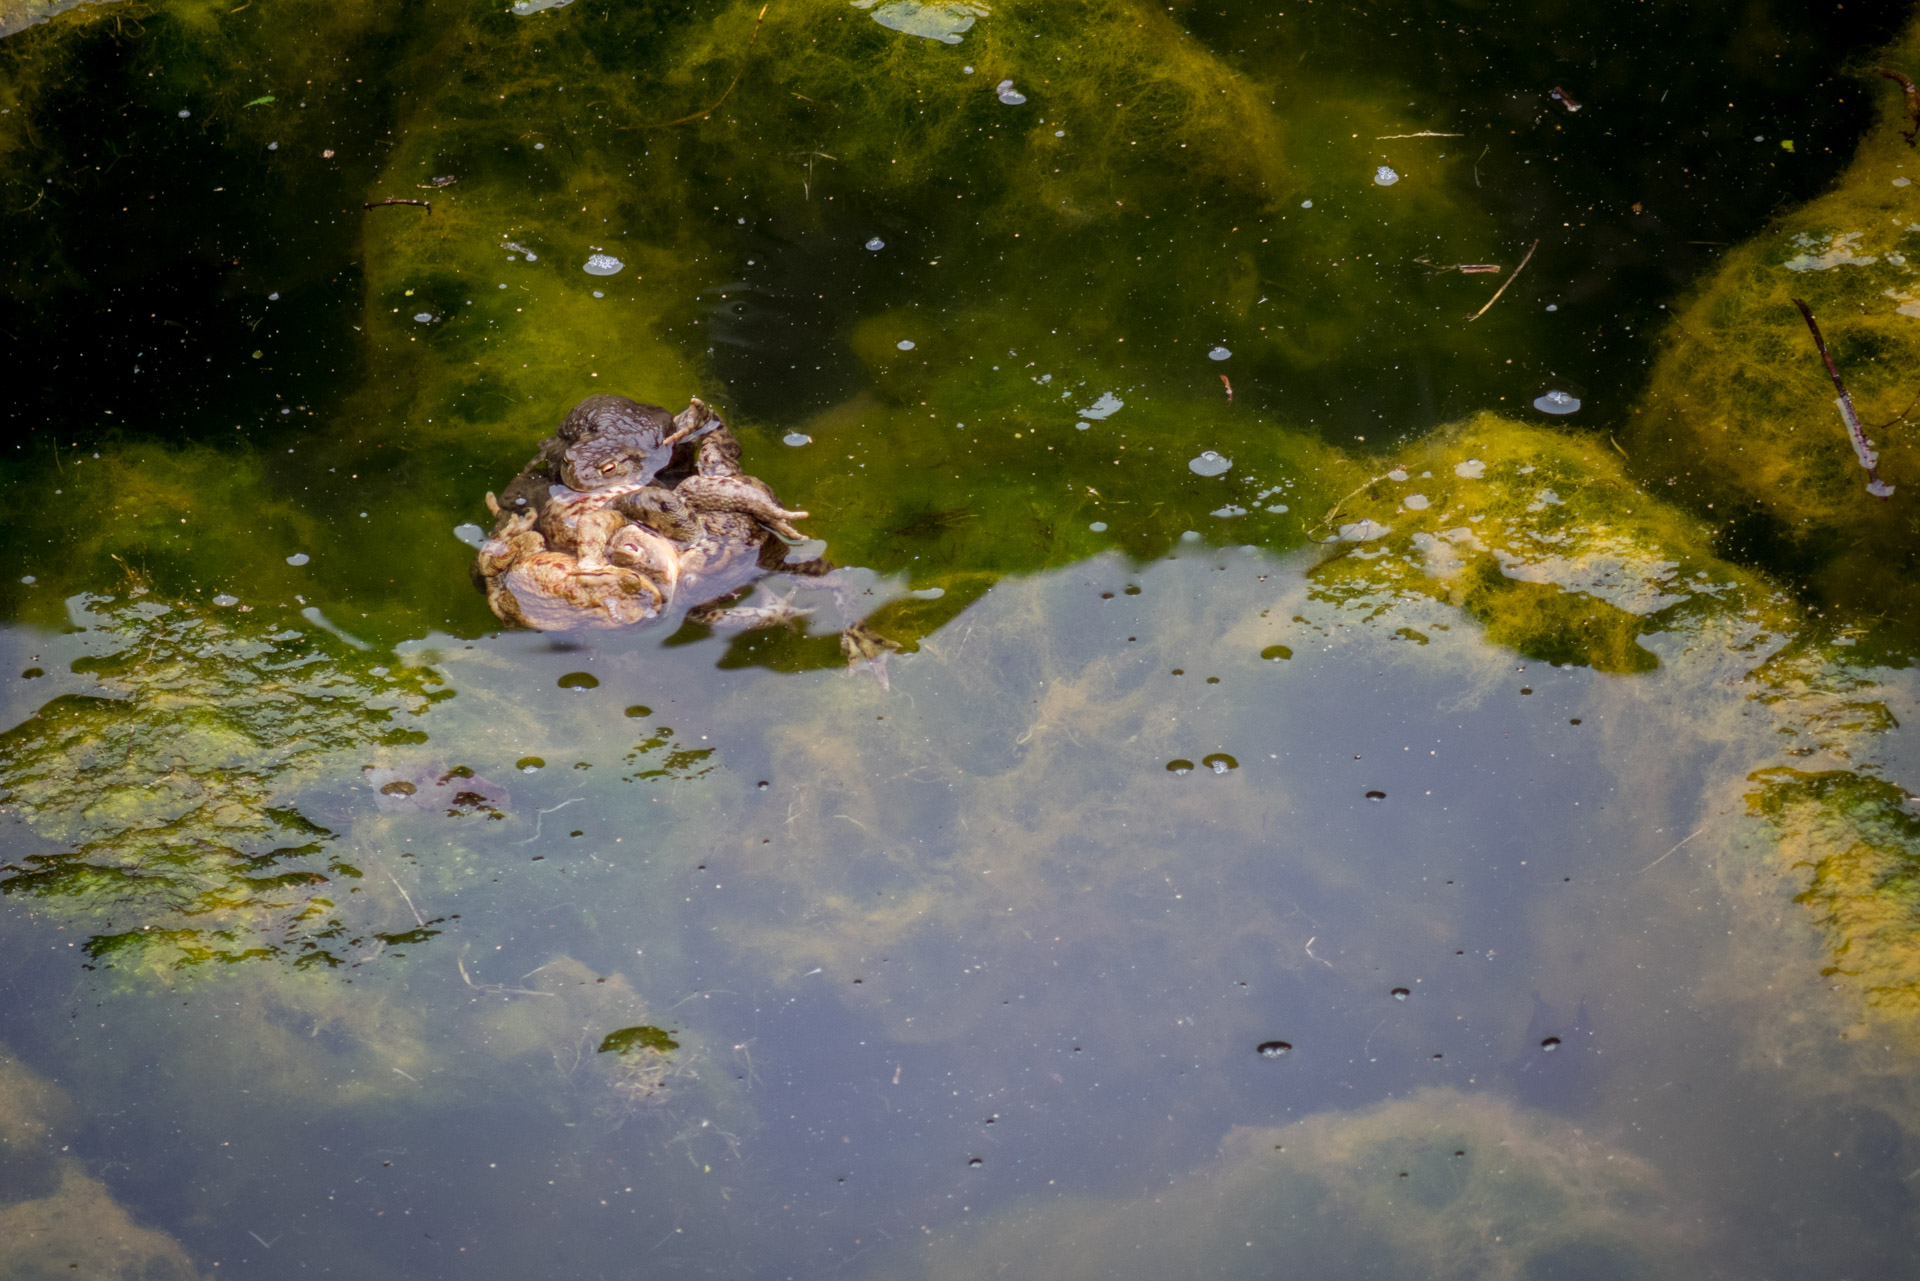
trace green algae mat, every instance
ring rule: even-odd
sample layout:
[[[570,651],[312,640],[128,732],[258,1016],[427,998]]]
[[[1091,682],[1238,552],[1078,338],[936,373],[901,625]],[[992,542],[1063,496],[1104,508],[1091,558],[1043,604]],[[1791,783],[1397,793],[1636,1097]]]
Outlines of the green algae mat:
[[[1920,764],[1901,732],[1920,712],[1920,469],[1920,19],[1903,5],[1408,4],[801,0],[737,3],[0,2],[0,331],[9,343],[0,596],[0,1278],[387,1278],[1407,1276],[1556,1279],[1907,1275],[1920,1221]],[[603,394],[715,410],[803,538],[707,511],[708,543],[674,533],[658,619],[538,632],[504,626],[475,582],[514,516],[489,510],[516,475],[581,400]],[[741,579],[728,614],[674,592],[750,537],[790,574]],[[596,553],[543,515],[546,567],[591,576]],[[549,512],[611,504],[611,489],[563,491]]]

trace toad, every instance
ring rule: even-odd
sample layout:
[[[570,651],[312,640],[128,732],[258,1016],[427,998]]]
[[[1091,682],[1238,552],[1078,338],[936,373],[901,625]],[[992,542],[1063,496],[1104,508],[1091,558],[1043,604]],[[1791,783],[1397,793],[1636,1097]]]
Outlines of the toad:
[[[747,627],[793,625],[808,613],[786,601],[749,608],[730,608],[747,586],[770,573],[820,578],[833,570],[824,559],[789,564],[786,547],[805,538],[793,524],[808,513],[785,508],[768,484],[742,471],[740,444],[717,414],[696,398],[678,415],[619,396],[599,395],[577,405],[499,498],[487,495],[496,526],[475,557],[474,576],[495,615],[511,625],[539,630],[619,627],[654,621],[674,607],[699,624]]]

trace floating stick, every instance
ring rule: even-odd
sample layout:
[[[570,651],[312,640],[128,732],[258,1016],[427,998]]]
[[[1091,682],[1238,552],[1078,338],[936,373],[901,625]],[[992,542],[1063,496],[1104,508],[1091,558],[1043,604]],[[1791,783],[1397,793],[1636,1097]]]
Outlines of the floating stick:
[[[1485,314],[1507,290],[1529,262],[1537,250],[1540,242],[1537,238],[1511,276],[1506,279],[1495,293],[1479,311],[1467,318],[1469,323],[1475,321]]]
[[[1876,73],[1899,83],[1902,87],[1905,95],[1906,105],[1911,127],[1901,132],[1911,148],[1915,146],[1916,134],[1920,134],[1920,89],[1913,80],[1901,73],[1885,68],[1876,68]]]
[[[770,5],[770,0],[768,4],[764,4],[757,17],[754,29],[736,74],[723,94],[708,108],[674,120],[626,127],[636,129],[648,129],[669,127],[705,118],[719,108],[736,88],[744,74],[751,51],[756,42],[766,13]]]
[[[1880,480],[1877,474],[1877,455],[1859,420],[1849,393],[1846,389],[1810,307],[1802,299],[1794,298],[1793,303],[1804,317],[1838,395],[1835,401],[1860,465],[1869,472],[1868,492],[1876,497],[1885,498],[1892,495],[1895,487]]]

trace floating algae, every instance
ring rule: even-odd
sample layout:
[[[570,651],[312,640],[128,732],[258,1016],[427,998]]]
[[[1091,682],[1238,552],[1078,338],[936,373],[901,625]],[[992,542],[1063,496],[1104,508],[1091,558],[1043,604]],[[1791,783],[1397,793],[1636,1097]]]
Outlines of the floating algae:
[[[425,740],[413,724],[431,706],[439,680],[427,669],[380,670],[304,628],[265,618],[165,604],[135,589],[121,598],[86,598],[75,603],[83,653],[73,667],[93,682],[88,692],[60,695],[8,732],[0,781],[10,807],[44,847],[0,868],[0,893],[37,900],[96,929],[84,949],[96,964],[149,973],[186,969],[214,960],[276,959],[300,966],[342,964],[336,943],[345,921],[372,906],[347,896],[360,875],[327,828],[310,820],[291,801],[300,789],[349,771],[343,752]]]
[[[972,28],[976,20],[989,14],[987,6],[965,0],[884,0],[851,0],[853,7],[870,10],[874,21],[889,29],[950,44],[961,44],[963,33]]]

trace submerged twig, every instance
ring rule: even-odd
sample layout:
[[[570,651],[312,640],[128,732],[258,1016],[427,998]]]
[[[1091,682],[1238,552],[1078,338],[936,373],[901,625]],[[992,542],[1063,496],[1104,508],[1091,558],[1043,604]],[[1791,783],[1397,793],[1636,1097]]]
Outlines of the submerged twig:
[[[1485,314],[1499,299],[1528,264],[1536,251],[1540,242],[1537,238],[1510,277],[1506,279],[1495,293],[1480,310],[1467,318],[1469,323],[1475,321]]]
[[[624,127],[630,129],[646,129],[670,127],[707,117],[720,107],[736,88],[743,76],[752,50],[757,40],[766,13],[770,5],[770,1],[763,5],[757,16],[754,28],[739,68],[727,88],[713,104],[705,109],[673,120]]]
[[[1584,106],[1572,97],[1573,96],[1557,84],[1551,91],[1549,96],[1562,104],[1570,114],[1579,112]]]
[[[1904,92],[1910,127],[1901,133],[1910,147],[1914,147],[1916,143],[1916,135],[1920,133],[1920,89],[1913,80],[1901,73],[1885,68],[1875,68],[1877,73],[1900,84]]]
[[[1413,259],[1414,262],[1425,267],[1431,272],[1438,274],[1455,271],[1465,274],[1498,274],[1503,271],[1503,265],[1495,263],[1469,264],[1435,264],[1428,258],[1423,256]]]
[[[1663,854],[1641,869],[1640,874],[1647,872],[1706,830],[1706,826],[1702,826],[1677,843]]]
[[[397,205],[417,206],[426,209],[431,215],[431,205],[429,201],[407,198],[390,197],[377,202],[367,202],[363,204],[363,209],[370,210],[377,207]]]
[[[1793,302],[1806,321],[1831,380],[1838,394],[1835,402],[1843,421],[1860,465],[1869,472],[1868,492],[1876,497],[1887,498],[1894,492],[1894,487],[1880,480],[1877,474],[1877,454],[1867,436],[1810,307],[1802,299],[1794,298]]]
[[[424,928],[426,923],[425,919],[414,904],[410,896],[393,874],[390,869],[383,869],[400,894],[415,918],[417,926]]]
[[[1233,389],[1230,380],[1224,373],[1218,376],[1223,385],[1228,404],[1232,405],[1234,397]]]
[[[1383,140],[1404,139],[1426,137],[1465,137],[1464,133],[1424,130],[1419,132],[1393,135],[1382,135],[1376,136],[1376,140]]]

